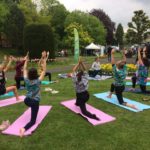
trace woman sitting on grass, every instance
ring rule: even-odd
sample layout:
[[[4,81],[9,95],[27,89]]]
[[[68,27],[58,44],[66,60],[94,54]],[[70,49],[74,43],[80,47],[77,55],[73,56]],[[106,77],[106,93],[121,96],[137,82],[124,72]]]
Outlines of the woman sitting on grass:
[[[117,61],[115,65],[115,60],[114,56],[115,50],[113,49],[111,53],[111,61],[113,70],[114,78],[115,82],[111,84],[110,95],[109,93],[108,98],[111,98],[113,92],[115,91],[116,95],[120,105],[122,105],[138,110],[138,108],[134,105],[132,105],[126,102],[124,102],[122,92],[123,94],[123,92],[125,88],[125,83],[124,81],[126,77],[127,71],[126,62],[126,58],[124,50],[123,53],[123,60],[121,61]]]
[[[26,56],[25,65],[24,63],[23,73],[26,86],[27,90],[26,99],[25,97],[24,103],[29,107],[31,107],[31,118],[30,122],[25,125],[25,127],[21,128],[20,131],[20,137],[23,137],[25,132],[26,131],[30,128],[35,124],[39,108],[40,96],[40,88],[41,82],[43,79],[45,75],[46,67],[46,59],[43,59],[42,67],[42,71],[40,75],[40,78],[37,71],[37,69],[33,68],[32,68],[27,71],[28,56],[27,58]]]
[[[86,72],[85,74],[85,69],[86,71],[84,64],[83,65],[82,61],[79,61],[77,65],[73,68],[73,78],[72,76],[74,84],[76,93],[76,106],[79,106],[81,110],[82,114],[88,117],[96,120],[100,120],[95,114],[91,114],[91,113],[87,111],[86,107],[86,103],[89,99],[89,92],[87,91],[88,89],[88,81],[87,76],[88,76]]]
[[[12,91],[16,97],[17,102],[19,99],[20,101],[18,94],[16,86],[12,86],[6,87],[6,83],[5,74],[8,70],[9,69],[12,62],[12,57],[9,57],[9,61],[7,65],[5,64],[6,65],[2,64],[0,66],[0,95],[3,95],[7,93]]]

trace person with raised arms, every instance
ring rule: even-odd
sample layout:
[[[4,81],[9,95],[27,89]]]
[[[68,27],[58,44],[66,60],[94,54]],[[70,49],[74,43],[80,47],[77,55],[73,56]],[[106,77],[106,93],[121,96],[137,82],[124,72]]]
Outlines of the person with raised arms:
[[[23,137],[25,132],[26,131],[33,126],[36,122],[37,116],[39,109],[39,103],[41,98],[40,97],[40,88],[41,82],[43,79],[45,75],[46,69],[46,59],[47,58],[43,59],[42,67],[42,71],[39,77],[38,72],[36,68],[32,68],[28,70],[27,71],[28,57],[26,57],[26,58],[23,70],[24,80],[26,85],[27,91],[26,98],[24,99],[24,103],[29,107],[31,107],[31,119],[24,127],[20,129],[20,137]]]
[[[6,64],[1,64],[0,67],[0,95],[3,95],[7,93],[12,91],[13,92],[15,96],[17,101],[19,101],[20,100],[18,94],[16,86],[12,86],[6,87],[6,81],[5,74],[9,69],[12,62],[12,56],[9,57],[9,62]]]
[[[125,81],[124,81],[126,77],[127,72],[126,61],[125,51],[123,49],[123,60],[117,61],[115,65],[115,58],[114,56],[115,50],[114,48],[111,52],[111,54],[112,58],[111,56],[112,69],[113,67],[114,81],[115,79],[114,83],[111,84],[111,87],[109,95],[106,97],[111,98],[113,92],[115,91],[119,104],[122,105],[138,110],[138,108],[134,105],[128,103],[123,100],[123,96],[122,94],[125,88]]]
[[[80,59],[78,63],[73,69],[73,75],[72,77],[75,89],[76,95],[76,101],[75,105],[80,107],[82,114],[88,117],[96,120],[100,120],[96,115],[91,113],[87,111],[86,107],[86,103],[89,99],[90,95],[89,97],[88,86],[88,74],[86,72],[86,68],[81,60]]]

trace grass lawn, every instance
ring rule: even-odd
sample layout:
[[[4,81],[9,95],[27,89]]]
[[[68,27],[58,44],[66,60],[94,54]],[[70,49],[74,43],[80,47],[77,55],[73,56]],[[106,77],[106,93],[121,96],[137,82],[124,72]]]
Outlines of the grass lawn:
[[[53,95],[47,92],[42,91],[42,96],[41,105],[51,105],[54,107],[52,109],[45,119],[39,126],[35,132],[31,136],[20,139],[19,137],[3,135],[1,133],[0,136],[1,141],[0,148],[1,150],[5,149],[14,150],[44,149],[55,150],[149,150],[150,145],[149,138],[150,128],[149,126],[150,120],[149,113],[150,115],[150,110],[148,110],[138,113],[131,112],[127,110],[118,107],[97,99],[92,94],[100,92],[108,91],[109,88],[112,81],[112,79],[107,80],[98,82],[96,81],[90,81],[89,91],[91,95],[89,103],[95,107],[115,117],[116,117],[116,121],[94,127],[81,117],[71,112],[71,111],[60,105],[61,100],[62,101],[71,99],[75,97],[74,89],[73,88],[71,79],[61,79],[59,83],[52,84],[48,86],[42,86],[42,90],[46,87],[50,87],[56,90],[60,91],[60,93]],[[12,122],[16,120],[27,108],[23,103],[18,104],[6,107],[0,108],[0,121],[9,119]],[[136,100],[141,102],[142,95],[138,95],[129,93],[124,93],[124,97]],[[18,91],[20,95],[25,93],[25,91]],[[53,75],[53,79],[57,79],[56,75],[57,74]],[[150,102],[145,102],[146,104],[150,104]],[[9,84],[13,83],[12,80]]]
[[[115,121],[101,125],[95,126],[95,127],[90,124],[80,116],[73,113],[66,108],[60,105],[61,101],[67,100],[75,98],[75,94],[72,81],[71,79],[60,79],[58,83],[53,84],[46,86],[41,87],[42,92],[41,105],[52,105],[53,107],[44,120],[37,129],[31,136],[20,139],[19,137],[4,135],[0,134],[0,150],[28,150],[32,149],[41,150],[47,149],[48,150],[150,150],[150,120],[149,113],[150,115],[150,110],[145,111],[137,113],[131,112],[127,110],[105,102],[96,98],[92,95],[95,93],[104,92],[108,91],[113,80],[109,79],[104,81],[90,81],[89,84],[90,99],[88,103],[96,108],[101,110],[110,115],[116,117]],[[27,108],[24,103],[18,104],[0,108],[0,122],[8,119],[13,123]],[[143,95],[134,94],[130,93],[124,93],[124,97],[138,101],[150,105],[150,102],[143,102],[142,99]],[[59,91],[59,93],[54,95],[48,92],[44,92],[44,87],[49,87]],[[51,68],[63,67],[67,64],[61,64],[53,64]],[[13,84],[14,80],[8,79],[8,85]],[[53,80],[57,79],[57,75],[56,73],[52,75]],[[26,93],[26,91],[19,91],[20,96],[21,95]],[[93,58],[88,59],[89,63]]]

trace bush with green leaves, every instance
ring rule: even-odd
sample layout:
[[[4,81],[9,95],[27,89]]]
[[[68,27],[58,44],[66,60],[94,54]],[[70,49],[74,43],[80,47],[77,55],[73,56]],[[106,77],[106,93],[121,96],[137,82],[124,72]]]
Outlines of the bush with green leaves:
[[[52,28],[49,25],[45,24],[29,24],[31,25],[27,25],[24,30],[24,44],[25,54],[28,50],[30,53],[30,57],[33,58],[39,58],[41,56],[41,52],[44,50],[49,51],[50,53],[50,58],[55,58],[54,43],[54,36]]]

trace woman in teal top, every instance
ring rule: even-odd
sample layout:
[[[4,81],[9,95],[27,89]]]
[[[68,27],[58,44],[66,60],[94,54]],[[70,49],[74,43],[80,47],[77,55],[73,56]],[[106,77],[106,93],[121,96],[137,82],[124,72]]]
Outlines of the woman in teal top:
[[[127,71],[126,62],[126,58],[124,50],[123,53],[123,60],[121,61],[117,61],[115,65],[115,60],[114,56],[115,50],[113,49],[111,53],[111,61],[113,69],[114,77],[114,81],[115,79],[114,83],[111,84],[111,88],[110,93],[108,96],[108,98],[111,98],[113,92],[115,91],[119,104],[124,105],[131,108],[138,110],[138,108],[136,106],[129,104],[126,102],[124,102],[122,92],[123,94],[123,92],[125,88],[125,81],[124,81],[126,77]]]
[[[25,127],[21,128],[20,131],[20,137],[23,137],[26,130],[27,130],[33,126],[35,124],[39,108],[40,96],[40,86],[41,82],[43,79],[45,75],[46,67],[46,59],[43,60],[42,72],[41,73],[39,78],[37,70],[38,69],[32,68],[27,71],[27,67],[28,57],[27,55],[25,62],[23,70],[24,78],[27,90],[26,99],[25,97],[24,103],[29,107],[31,107],[31,118],[30,122],[25,125]]]

